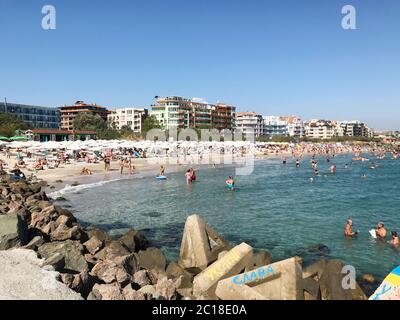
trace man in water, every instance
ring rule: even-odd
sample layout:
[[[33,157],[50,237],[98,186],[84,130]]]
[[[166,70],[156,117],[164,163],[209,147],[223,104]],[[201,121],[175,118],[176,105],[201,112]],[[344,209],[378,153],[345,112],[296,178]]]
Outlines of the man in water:
[[[160,170],[160,174],[158,175],[162,176],[165,176],[165,170],[164,166],[161,165]]]
[[[384,224],[383,222],[379,222],[376,230],[377,237],[378,237],[382,239],[386,238],[387,232],[385,228],[384,229]]]
[[[391,233],[392,239],[393,240],[389,241],[390,244],[394,246],[398,246],[400,242],[399,243],[399,238],[397,233],[396,231],[392,231]]]
[[[353,237],[357,235],[359,233],[357,232],[353,232],[352,228],[353,224],[352,218],[351,220],[350,217],[347,221],[345,228],[345,236],[348,237]]]

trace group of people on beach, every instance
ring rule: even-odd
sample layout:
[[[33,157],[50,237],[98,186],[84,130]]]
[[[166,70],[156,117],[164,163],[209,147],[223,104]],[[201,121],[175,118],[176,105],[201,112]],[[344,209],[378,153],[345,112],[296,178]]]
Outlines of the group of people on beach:
[[[377,239],[384,241],[386,241],[387,233],[387,231],[383,222],[382,221],[377,224],[377,228],[372,230],[376,233],[375,234]],[[345,226],[344,233],[347,238],[350,238],[358,236],[359,232],[360,231],[353,231],[353,222],[352,218],[348,218]],[[391,231],[391,240],[387,242],[392,245],[397,247],[400,243],[398,233],[395,231]]]

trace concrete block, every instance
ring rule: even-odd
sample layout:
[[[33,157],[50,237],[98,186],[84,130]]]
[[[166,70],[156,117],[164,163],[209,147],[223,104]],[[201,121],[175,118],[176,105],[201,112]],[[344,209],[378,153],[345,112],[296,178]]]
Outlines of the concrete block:
[[[217,259],[220,252],[231,249],[228,243],[218,233],[205,223],[199,215],[192,215],[187,218],[185,225],[181,246],[180,253],[179,265],[185,268],[199,268],[203,270],[211,263]]]
[[[253,253],[253,248],[245,243],[241,243],[241,244],[233,248],[220,259],[212,264],[194,278],[193,287],[193,292],[195,296],[207,295],[211,297],[215,297],[215,290],[219,281],[242,272],[251,260]]]
[[[298,258],[294,257],[289,259],[278,262],[244,273],[221,280],[218,284],[216,290],[216,296],[223,300],[304,300],[303,287],[302,270]]]

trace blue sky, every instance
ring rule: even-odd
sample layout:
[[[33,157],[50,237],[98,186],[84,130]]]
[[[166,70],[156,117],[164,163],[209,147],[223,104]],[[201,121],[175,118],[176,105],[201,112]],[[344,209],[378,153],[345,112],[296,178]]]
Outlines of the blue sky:
[[[73,0],[0,0],[0,98],[6,97],[11,102],[56,106],[73,103],[78,100],[114,107],[125,106],[149,107],[154,101],[154,95],[179,95],[187,97],[201,97],[210,102],[222,101],[235,105],[242,111],[257,111],[266,115],[298,114],[306,118],[361,119],[377,129],[400,129],[400,1],[396,0],[202,0],[81,1]],[[341,28],[341,7],[350,3],[357,9],[357,30],[345,30]],[[42,5],[53,4],[57,11],[57,30],[44,31],[41,27]]]

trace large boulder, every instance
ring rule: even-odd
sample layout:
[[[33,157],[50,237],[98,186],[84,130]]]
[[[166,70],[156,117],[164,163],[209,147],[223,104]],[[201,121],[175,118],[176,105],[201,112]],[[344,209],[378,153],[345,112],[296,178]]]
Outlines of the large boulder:
[[[156,296],[160,296],[163,297],[168,300],[172,300],[172,299],[176,298],[176,289],[173,280],[169,279],[165,277],[157,282],[155,289],[156,289]]]
[[[25,245],[28,239],[28,227],[24,219],[19,215],[12,214],[14,215],[0,215],[0,250],[7,250],[11,248]]]
[[[113,259],[114,258],[120,256],[125,256],[131,254],[131,253],[123,244],[118,241],[110,241],[106,242],[105,247],[98,252],[96,253],[94,257],[99,260]]]
[[[66,240],[66,241],[46,243],[39,247],[38,251],[41,257],[46,259],[52,256],[56,253],[60,253],[64,258],[65,264],[64,269],[73,273],[80,273],[83,271],[88,270],[88,264],[83,254],[84,248],[79,242],[70,240]]]
[[[82,296],[70,289],[64,284],[58,280],[59,273],[41,268],[42,261],[38,259],[36,254],[33,250],[19,249],[4,251],[0,251],[1,270],[0,275],[0,300],[82,300]]]
[[[95,255],[103,246],[103,241],[102,241],[95,235],[93,235],[90,239],[83,244],[90,254]]]
[[[51,241],[62,241],[70,239],[75,240],[80,240],[82,235],[82,232],[80,228],[76,225],[72,227],[71,228],[64,224],[59,224],[57,228],[53,231],[50,233],[50,237]]]
[[[115,283],[109,284],[95,284],[92,291],[93,295],[99,300],[125,300],[125,298],[122,292],[121,288],[119,284],[114,282]]]
[[[111,239],[111,238],[106,231],[103,230],[98,228],[95,228],[87,230],[87,232],[89,239],[94,236],[96,236],[99,240],[103,242],[112,240]]]
[[[141,292],[134,289],[133,288],[131,284],[128,284],[123,290],[122,292],[124,296],[125,300],[147,300],[147,295]]]
[[[139,251],[138,255],[139,257],[139,266],[144,269],[154,269],[164,271],[166,266],[166,259],[163,253],[160,249],[156,248],[147,248],[149,249]]]
[[[118,240],[126,247],[126,248],[132,252],[137,252],[140,250],[145,250],[148,246],[148,242],[147,240],[139,231],[131,229]]]
[[[104,260],[106,261],[102,261],[95,265],[91,271],[92,274],[98,277],[98,278],[106,283],[118,282],[123,286],[127,285],[131,281],[131,277],[125,269],[120,265],[108,260]]]

